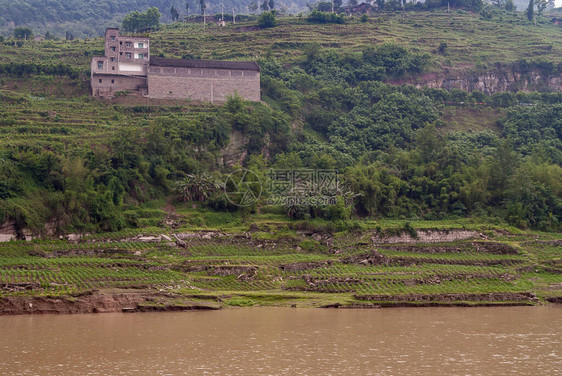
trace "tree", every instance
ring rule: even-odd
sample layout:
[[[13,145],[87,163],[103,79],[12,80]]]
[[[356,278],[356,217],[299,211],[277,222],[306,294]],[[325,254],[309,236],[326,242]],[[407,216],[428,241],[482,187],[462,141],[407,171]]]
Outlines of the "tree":
[[[258,21],[258,25],[262,28],[268,28],[276,26],[277,21],[276,20],[275,15],[271,12],[265,12],[259,17]]]
[[[213,194],[220,190],[223,186],[215,177],[206,173],[189,175],[182,181],[176,183],[176,191],[180,196],[180,201],[186,202],[187,201],[195,201],[204,202]]]
[[[199,0],[200,7],[201,11],[201,14],[204,14],[206,7],[205,0]]]
[[[496,154],[491,162],[489,178],[489,186],[491,191],[495,193],[494,196],[495,200],[499,202],[503,199],[503,195],[506,188],[508,188],[509,179],[515,171],[519,160],[517,155],[512,148],[509,140],[505,139],[497,148]]]
[[[376,3],[379,11],[382,11],[385,3],[385,0],[376,0]]]
[[[505,4],[505,8],[508,12],[512,12],[516,10],[516,8],[512,0],[506,0]]]
[[[483,0],[471,0],[471,8],[472,12],[479,12],[482,10],[483,6],[484,5]]]
[[[263,12],[268,12],[269,10],[269,4],[268,0],[263,0],[265,1],[261,4],[261,8]]]
[[[541,16],[549,4],[551,2],[548,0],[535,0],[535,5],[537,9],[537,16]]]
[[[269,4],[269,9],[272,10],[275,8],[275,1],[273,0],[269,0],[268,6]]]
[[[186,2],[186,7],[185,5],[186,13],[186,18],[189,14],[189,2]]]
[[[127,14],[124,18],[122,22],[122,27],[124,31],[129,32],[135,32],[148,30],[155,29],[159,27],[159,20],[161,15],[157,7],[150,7],[146,12],[142,12],[134,11]]]
[[[175,8],[173,5],[171,8],[171,11],[172,21],[177,21],[179,18],[179,13]]]
[[[257,1],[252,1],[248,6],[248,8],[251,13],[255,13],[257,11],[258,7],[257,3],[255,2]]]
[[[145,13],[145,25],[144,29],[147,30],[157,28],[159,27],[159,20],[161,16],[161,14],[158,8],[156,7],[150,7]]]
[[[33,33],[31,29],[26,27],[18,27],[14,29],[14,37],[17,39],[22,39],[27,40],[33,38]]]
[[[530,0],[529,3],[528,7],[526,11],[526,15],[529,21],[533,21],[534,17],[534,0]]]
[[[349,0],[348,4],[350,7],[354,7],[358,5],[358,0]]]

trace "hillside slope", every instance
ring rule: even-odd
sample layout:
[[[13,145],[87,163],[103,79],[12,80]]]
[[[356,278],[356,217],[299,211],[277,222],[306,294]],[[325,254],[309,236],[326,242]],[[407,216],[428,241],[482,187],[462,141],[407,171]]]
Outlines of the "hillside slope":
[[[114,101],[99,101],[88,96],[89,61],[92,55],[102,54],[102,39],[65,41],[26,42],[21,46],[3,43],[0,55],[1,134],[0,143],[0,215],[18,238],[30,233],[51,234],[68,231],[104,231],[144,225],[136,213],[124,214],[123,209],[129,206],[133,212],[150,200],[177,199],[175,186],[196,177],[218,179],[198,204],[218,211],[235,210],[214,187],[224,182],[236,162],[263,175],[269,168],[340,169],[352,203],[338,205],[268,208],[295,218],[345,219],[367,217],[444,219],[476,215],[505,221],[520,227],[559,229],[562,216],[562,174],[561,93],[546,85],[530,87],[524,92],[517,86],[482,93],[398,85],[446,69],[468,70],[477,73],[501,66],[530,75],[559,79],[562,71],[559,36],[554,26],[482,20],[471,14],[434,12],[399,15],[342,25],[312,25],[299,18],[283,18],[280,27],[257,31],[254,23],[203,30],[197,25],[174,24],[152,34],[152,55],[177,58],[256,59],[261,67],[262,104],[249,103],[233,97],[226,106],[216,107],[181,101],[165,103],[122,93]],[[250,211],[268,206],[265,195]],[[446,52],[434,53],[441,43],[447,43]],[[476,30],[469,39],[463,33],[469,28]],[[491,35],[505,29],[502,39]],[[421,39],[418,28],[427,32]]]
[[[541,23],[536,27],[527,22],[521,14],[504,14],[501,19],[484,20],[478,15],[460,11],[454,13],[436,12],[410,12],[402,14],[387,14],[370,18],[368,22],[363,23],[356,19],[341,25],[327,25],[311,24],[298,17],[279,18],[279,26],[268,29],[259,29],[255,23],[243,23],[220,28],[210,24],[205,30],[200,24],[176,23],[164,26],[162,30],[152,33],[151,53],[155,56],[176,57],[189,56],[206,59],[254,59],[267,56],[276,57],[286,63],[301,62],[310,48],[316,46],[342,54],[361,51],[365,48],[386,42],[397,43],[414,51],[429,53],[437,64],[436,69],[442,72],[442,67],[471,68],[482,70],[493,68],[496,63],[504,64],[523,59],[530,61],[547,61],[555,65],[562,62],[562,35],[560,28],[547,22]],[[19,48],[3,46],[0,52],[0,62],[60,62],[79,66],[84,69],[89,69],[90,55],[103,53],[103,39],[65,41],[29,42]],[[438,48],[444,42],[447,50],[440,54]]]

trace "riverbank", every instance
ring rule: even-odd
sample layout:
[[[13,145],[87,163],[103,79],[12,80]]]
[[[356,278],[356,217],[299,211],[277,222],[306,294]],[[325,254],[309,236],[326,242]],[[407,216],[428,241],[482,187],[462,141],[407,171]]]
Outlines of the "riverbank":
[[[152,291],[133,292],[124,290],[122,291],[89,291],[81,294],[64,296],[39,296],[35,297],[13,296],[0,298],[0,315],[41,314],[80,314],[125,312],[129,313],[142,312],[166,312],[204,310],[217,310],[230,307],[229,296],[206,300],[196,296],[175,295]],[[534,294],[522,293],[493,293],[491,294],[446,294],[397,296],[362,297],[368,301],[343,304],[337,303],[322,305],[322,299],[311,297],[302,302],[300,306],[305,307],[315,306],[320,308],[357,309],[371,309],[405,307],[489,307],[532,306],[540,303]],[[290,304],[279,301],[274,306],[298,308],[297,304]],[[552,303],[561,303],[561,298],[554,298]],[[368,302],[374,299],[377,301]]]
[[[259,306],[352,308],[543,305],[562,301],[562,235],[553,233],[531,233],[477,225],[461,227],[438,227],[404,224],[383,228],[374,226],[348,230],[305,227],[288,228],[285,224],[253,223],[244,231],[196,231],[153,229],[144,233],[112,233],[83,236],[75,235],[56,240],[13,241],[0,244],[0,314],[125,312],[218,309],[226,307]]]

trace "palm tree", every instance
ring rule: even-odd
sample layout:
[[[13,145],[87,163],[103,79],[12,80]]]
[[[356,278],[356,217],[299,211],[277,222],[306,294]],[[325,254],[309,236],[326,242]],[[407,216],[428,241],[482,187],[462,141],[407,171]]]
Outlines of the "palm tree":
[[[193,201],[204,202],[214,193],[223,188],[223,185],[214,176],[204,173],[203,174],[187,175],[186,179],[176,183],[176,190],[180,195],[180,201]]]

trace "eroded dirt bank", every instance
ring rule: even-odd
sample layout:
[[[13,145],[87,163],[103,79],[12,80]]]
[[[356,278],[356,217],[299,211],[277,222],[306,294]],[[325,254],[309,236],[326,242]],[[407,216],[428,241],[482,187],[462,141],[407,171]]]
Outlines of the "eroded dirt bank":
[[[219,304],[209,301],[191,301],[184,297],[144,291],[146,292],[91,292],[77,296],[41,297],[25,297],[13,296],[0,298],[0,315],[35,314],[65,314],[88,313],[133,312],[160,311],[214,310],[222,308]]]
[[[92,292],[78,296],[40,297],[19,297],[15,296],[0,298],[0,315],[39,314],[73,314],[96,313],[135,312],[210,310],[216,310],[221,309],[225,306],[218,296],[216,301],[189,300],[189,297],[145,291],[141,292]],[[358,295],[354,297],[359,301],[351,303],[337,303],[323,304],[319,302],[313,306],[320,308],[361,308],[365,309],[401,307],[451,307],[532,306],[540,304],[534,294],[524,293],[493,293],[489,294],[438,294],[378,295]],[[562,303],[562,297],[549,299],[549,303]],[[289,306],[280,302],[279,306]]]

